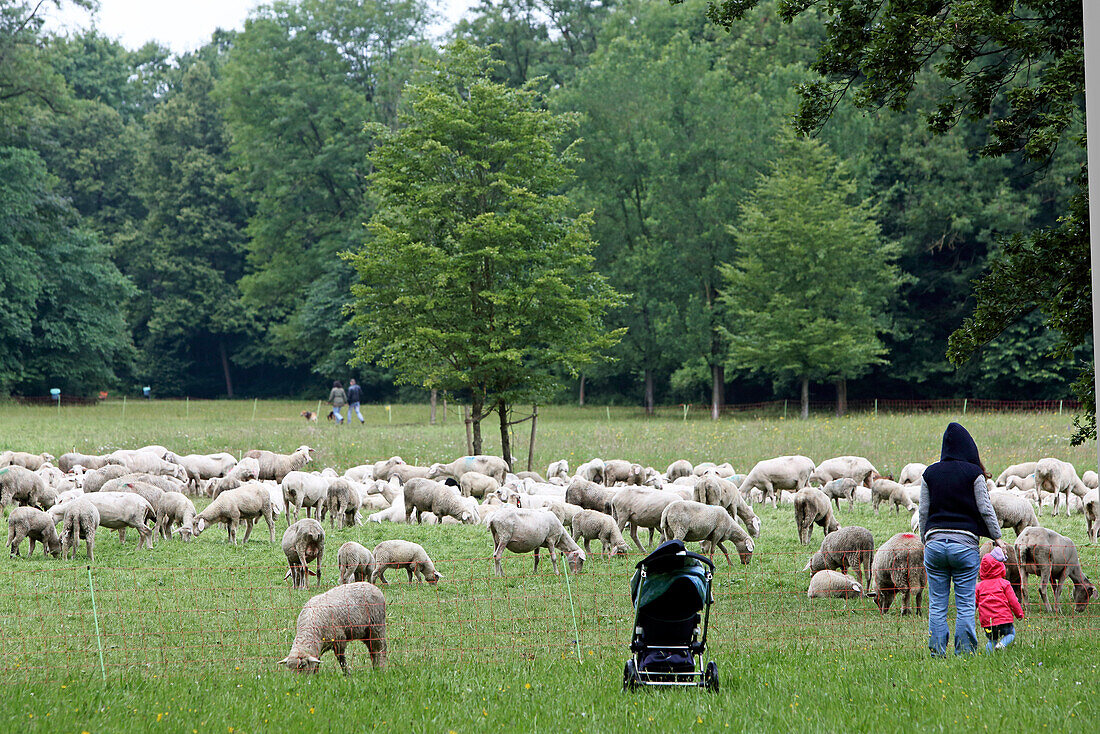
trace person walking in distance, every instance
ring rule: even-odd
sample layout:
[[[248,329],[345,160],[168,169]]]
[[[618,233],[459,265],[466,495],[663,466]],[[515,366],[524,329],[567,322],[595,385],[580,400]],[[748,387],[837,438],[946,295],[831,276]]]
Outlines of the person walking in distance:
[[[353,377],[349,382],[349,386],[347,390],[347,396],[349,404],[348,417],[349,425],[353,412],[357,416],[361,424],[365,422],[360,410],[360,406],[362,390]]]
[[[347,397],[340,381],[335,380],[327,400],[333,407],[333,414],[337,424],[342,423],[343,417],[341,413],[341,409],[347,402]]]

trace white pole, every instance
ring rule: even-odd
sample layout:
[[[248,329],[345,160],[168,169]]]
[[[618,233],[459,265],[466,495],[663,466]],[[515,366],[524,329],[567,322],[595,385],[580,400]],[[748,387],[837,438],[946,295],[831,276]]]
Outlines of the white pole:
[[[1089,215],[1091,240],[1091,272],[1094,352],[1094,369],[1100,356],[1100,145],[1097,141],[1100,136],[1100,5],[1094,0],[1083,0],[1083,35],[1085,79],[1086,130],[1092,132],[1094,136],[1087,146],[1087,166],[1089,173]],[[1097,400],[1100,404],[1100,369],[1096,369],[1094,385]],[[1097,464],[1100,469],[1100,440],[1097,444]]]

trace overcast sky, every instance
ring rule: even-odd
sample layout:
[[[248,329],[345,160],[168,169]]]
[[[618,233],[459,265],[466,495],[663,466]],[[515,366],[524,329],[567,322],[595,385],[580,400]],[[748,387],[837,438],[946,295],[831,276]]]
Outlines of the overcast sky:
[[[119,39],[127,48],[136,49],[149,40],[157,40],[178,52],[193,50],[207,42],[215,28],[240,29],[250,10],[260,4],[260,0],[100,0],[97,25],[105,35]],[[49,18],[49,27],[56,29],[74,29],[90,25],[90,18],[86,12],[66,6],[60,11],[47,2],[41,9]],[[439,5],[445,19],[437,31],[452,26],[475,0],[442,0]]]

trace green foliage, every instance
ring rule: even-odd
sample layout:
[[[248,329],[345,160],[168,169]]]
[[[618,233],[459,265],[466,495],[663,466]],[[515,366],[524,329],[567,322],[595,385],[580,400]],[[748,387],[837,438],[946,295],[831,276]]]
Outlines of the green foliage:
[[[514,89],[489,80],[491,64],[487,52],[459,40],[447,48],[443,57],[406,90],[407,108],[394,132],[377,125],[371,130],[381,141],[370,157],[372,194],[379,200],[366,245],[347,256],[362,280],[355,288],[354,323],[359,332],[357,359],[394,367],[400,382],[471,393],[476,419],[482,417],[479,406],[545,399],[557,383],[561,368],[574,375],[620,337],[603,329],[602,314],[617,302],[617,295],[591,267],[590,215],[575,216],[570,200],[558,192],[568,182],[576,155],[571,145],[562,152],[555,147],[574,123],[571,117],[542,110],[539,95],[529,88]]]
[[[856,185],[822,143],[785,134],[781,140],[781,155],[744,205],[739,225],[731,229],[739,245],[735,264],[721,267],[725,285],[720,300],[728,315],[726,330],[731,347],[730,366],[762,372],[781,382],[794,378],[816,380],[857,378],[872,365],[883,362],[885,348],[877,335],[890,327],[884,316],[890,298],[902,280],[895,264],[899,248],[882,239],[872,205],[855,200]]]

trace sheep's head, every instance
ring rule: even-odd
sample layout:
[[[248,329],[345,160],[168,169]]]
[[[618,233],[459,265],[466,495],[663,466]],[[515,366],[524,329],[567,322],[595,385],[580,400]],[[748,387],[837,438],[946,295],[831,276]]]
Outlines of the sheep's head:
[[[185,525],[172,531],[174,534],[178,534],[182,540],[189,542],[192,538],[193,534],[193,529],[189,526]]]
[[[426,569],[422,569],[422,572],[426,581],[430,584],[437,584],[443,575],[433,568],[432,568],[429,573]]]
[[[191,530],[191,534],[196,537],[204,531],[207,526],[207,524],[204,517],[198,516],[192,520]]]
[[[754,538],[759,537],[760,532],[761,528],[761,519],[757,516],[753,516],[751,521],[749,525],[749,531],[750,535]]]
[[[751,537],[745,536],[745,537],[733,540],[743,565],[749,565],[752,557],[755,545]]]
[[[442,475],[443,472],[442,465],[437,463],[433,463],[429,468],[427,478],[434,479]]]
[[[1094,585],[1090,582],[1086,578],[1083,583],[1075,585],[1074,590],[1074,599],[1076,611],[1083,612],[1087,607],[1091,599],[1097,597],[1097,591]]]
[[[62,547],[60,539],[56,533],[52,533],[50,537],[47,538],[45,544],[47,553],[54,557],[58,557],[61,555]]]
[[[317,672],[320,662],[318,657],[299,652],[292,651],[289,655],[277,664],[286,666],[289,671],[298,673],[311,674]]]
[[[628,555],[629,551],[629,547],[625,541],[618,544],[613,545],[611,549],[610,556],[624,555]]]
[[[579,574],[582,570],[583,564],[586,560],[586,555],[583,549],[579,548],[577,550],[566,552],[565,555],[569,566],[574,574]]]
[[[51,453],[43,452],[40,456],[44,462],[50,463],[52,464],[56,462],[55,458]]]

